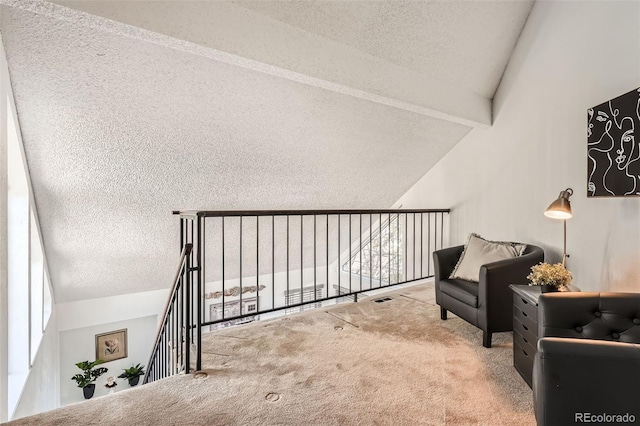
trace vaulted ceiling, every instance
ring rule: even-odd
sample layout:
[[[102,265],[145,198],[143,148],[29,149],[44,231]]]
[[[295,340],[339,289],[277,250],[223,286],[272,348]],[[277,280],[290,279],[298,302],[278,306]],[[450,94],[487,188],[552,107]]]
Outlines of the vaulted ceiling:
[[[388,208],[474,127],[491,125],[491,101],[532,5],[532,1],[389,1],[363,2],[341,1],[71,1],[1,0],[0,30],[5,48],[48,261],[57,303],[168,287],[177,263],[178,225],[170,211],[174,209]]]

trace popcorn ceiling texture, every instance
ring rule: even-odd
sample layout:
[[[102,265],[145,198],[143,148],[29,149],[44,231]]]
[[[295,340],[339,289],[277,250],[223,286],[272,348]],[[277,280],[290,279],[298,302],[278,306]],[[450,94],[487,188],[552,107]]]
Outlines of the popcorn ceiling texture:
[[[239,1],[233,3],[321,36],[353,47],[406,68],[489,98],[493,97],[513,47],[533,5],[533,1],[410,1],[402,2],[386,1],[364,2],[348,1],[303,2],[288,0],[275,2],[256,0]]]
[[[171,213],[172,209],[386,208],[390,206],[469,131],[469,127],[235,65],[183,49],[165,43],[139,39],[135,27],[107,25],[109,21],[43,2],[26,1],[27,8],[2,7],[1,26],[42,232],[57,303],[169,287],[178,257],[178,221]]]

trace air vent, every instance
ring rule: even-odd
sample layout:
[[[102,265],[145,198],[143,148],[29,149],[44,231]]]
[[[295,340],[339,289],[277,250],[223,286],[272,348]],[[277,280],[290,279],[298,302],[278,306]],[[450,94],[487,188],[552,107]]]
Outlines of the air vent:
[[[387,302],[393,300],[393,299],[389,297],[387,297],[383,298],[374,300],[375,303],[382,303]]]

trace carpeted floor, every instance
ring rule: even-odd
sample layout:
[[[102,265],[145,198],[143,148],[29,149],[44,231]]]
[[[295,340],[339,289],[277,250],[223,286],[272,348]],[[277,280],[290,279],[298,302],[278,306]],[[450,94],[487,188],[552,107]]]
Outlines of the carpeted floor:
[[[51,412],[15,421],[15,425],[235,425],[534,425],[531,391],[513,367],[511,333],[496,333],[492,349],[481,347],[481,331],[450,314],[450,320],[440,321],[431,283],[399,290],[386,294],[393,299],[383,303],[373,302],[380,296],[273,320],[246,325],[209,334],[203,340],[203,372],[190,375],[183,375],[72,405]]]

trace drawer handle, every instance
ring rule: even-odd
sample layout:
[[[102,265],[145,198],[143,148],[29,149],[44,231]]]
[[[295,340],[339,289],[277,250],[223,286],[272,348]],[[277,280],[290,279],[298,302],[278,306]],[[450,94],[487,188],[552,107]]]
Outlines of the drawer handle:
[[[528,343],[528,340],[526,338],[522,337],[522,340],[526,343]]]
[[[528,304],[528,303],[525,299],[521,299],[523,304]]]
[[[521,351],[526,355],[524,356],[527,356],[528,358],[529,354],[524,350]]]
[[[529,330],[529,329],[526,325],[522,324],[522,326],[525,330]]]
[[[522,315],[525,317],[529,316],[527,314],[527,312],[526,314],[523,310],[522,312]]]

